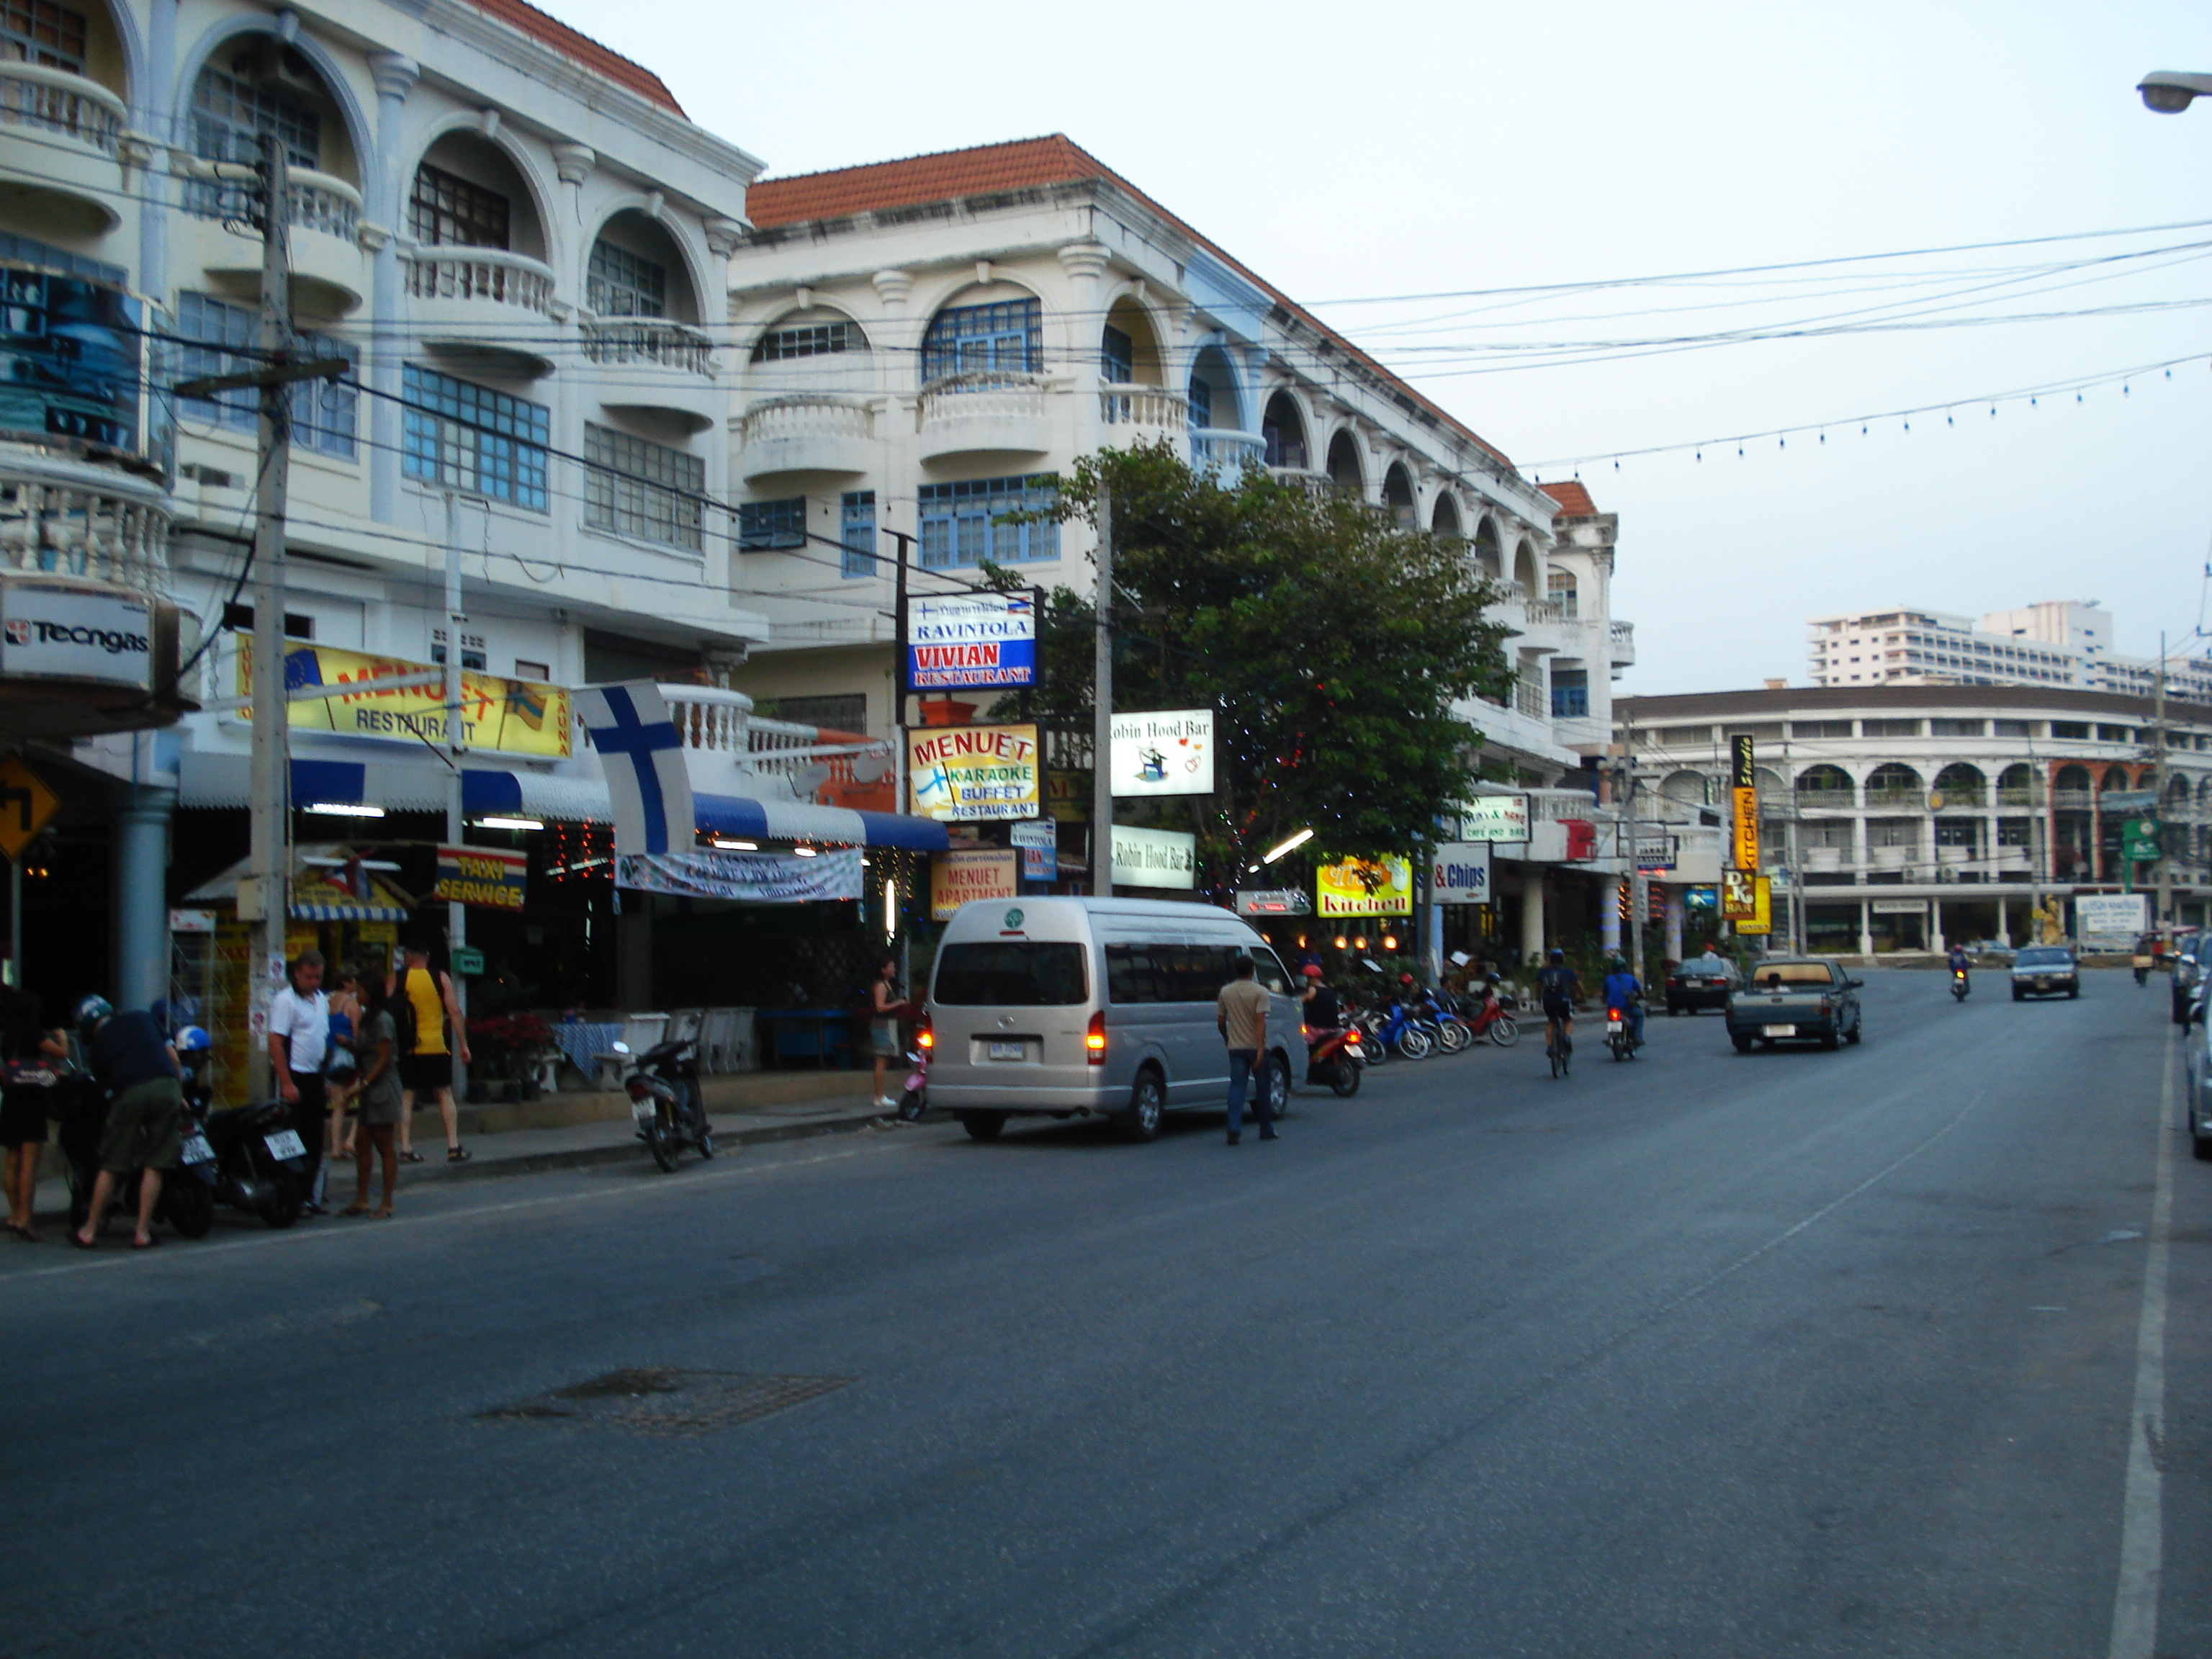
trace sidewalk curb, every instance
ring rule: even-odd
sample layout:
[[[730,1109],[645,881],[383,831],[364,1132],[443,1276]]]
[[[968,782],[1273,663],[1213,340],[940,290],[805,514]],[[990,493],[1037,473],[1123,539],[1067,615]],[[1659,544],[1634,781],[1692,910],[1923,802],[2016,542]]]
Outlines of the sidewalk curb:
[[[501,1158],[473,1158],[461,1164],[447,1164],[432,1175],[421,1170],[402,1175],[403,1186],[485,1179],[586,1167],[634,1159],[649,1164],[650,1156],[640,1140],[630,1139],[585,1147],[550,1150]],[[731,1132],[716,1131],[717,1149],[762,1145],[821,1136],[863,1132],[884,1113],[824,1121],[768,1126]]]

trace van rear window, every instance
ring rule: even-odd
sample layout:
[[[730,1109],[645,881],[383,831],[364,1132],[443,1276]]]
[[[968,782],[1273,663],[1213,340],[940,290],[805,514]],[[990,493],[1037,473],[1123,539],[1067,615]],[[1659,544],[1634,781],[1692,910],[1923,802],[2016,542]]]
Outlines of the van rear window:
[[[1211,1004],[1235,975],[1235,963],[1243,951],[1233,946],[1155,944],[1148,945],[1109,944],[1105,948],[1109,1001],[1117,1004],[1169,1002]],[[1272,951],[1254,951],[1255,976],[1263,988],[1277,994],[1289,994],[1288,981]]]
[[[1078,943],[1006,941],[950,945],[943,948],[936,966],[933,1000],[946,1006],[1031,1006],[1078,1005],[1088,1000],[1084,946]]]

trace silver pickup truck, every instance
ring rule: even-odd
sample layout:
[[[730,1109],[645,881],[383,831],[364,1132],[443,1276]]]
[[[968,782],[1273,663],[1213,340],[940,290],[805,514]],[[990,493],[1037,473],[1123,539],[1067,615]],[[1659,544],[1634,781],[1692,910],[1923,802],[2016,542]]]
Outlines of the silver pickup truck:
[[[1755,1042],[1769,1046],[1778,1040],[1817,1040],[1823,1048],[1834,1049],[1843,1042],[1861,1042],[1863,1015],[1856,993],[1863,981],[1848,975],[1836,960],[1819,957],[1769,958],[1758,962],[1730,996],[1724,1013],[1729,1038],[1739,1053],[1748,1053]]]

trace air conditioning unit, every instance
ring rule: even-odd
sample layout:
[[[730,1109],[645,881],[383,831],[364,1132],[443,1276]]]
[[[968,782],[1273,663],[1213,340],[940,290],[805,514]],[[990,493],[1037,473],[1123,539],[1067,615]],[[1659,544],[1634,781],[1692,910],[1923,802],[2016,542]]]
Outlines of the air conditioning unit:
[[[258,87],[279,88],[308,99],[319,98],[323,93],[322,83],[303,54],[275,40],[264,39],[250,46],[232,60],[231,73]]]

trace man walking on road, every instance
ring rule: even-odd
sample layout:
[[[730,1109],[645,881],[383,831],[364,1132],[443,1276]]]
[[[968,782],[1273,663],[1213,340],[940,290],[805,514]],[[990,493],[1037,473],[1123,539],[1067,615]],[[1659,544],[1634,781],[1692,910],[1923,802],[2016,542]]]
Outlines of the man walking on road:
[[[1268,995],[1255,981],[1253,958],[1241,953],[1235,961],[1235,977],[1217,996],[1217,1023],[1228,1049],[1230,1073],[1227,1098],[1227,1145],[1239,1145],[1243,1104],[1248,1084],[1258,1067],[1259,1056],[1265,1046]],[[1264,1076],[1255,1099],[1261,1140],[1278,1139]]]
[[[289,984],[272,999],[269,1011],[269,1049],[280,1097],[292,1109],[294,1128],[300,1133],[307,1156],[301,1214],[323,1215],[318,1182],[323,1160],[327,1114],[326,1086],[322,1070],[328,1048],[329,1015],[327,997],[321,988],[325,961],[319,951],[307,951],[293,963]]]

